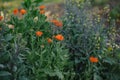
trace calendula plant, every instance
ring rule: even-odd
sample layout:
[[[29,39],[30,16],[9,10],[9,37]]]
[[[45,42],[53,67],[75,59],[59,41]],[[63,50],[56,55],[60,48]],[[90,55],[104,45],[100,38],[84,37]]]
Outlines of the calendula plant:
[[[16,8],[13,10],[13,15],[11,15],[11,18],[5,23],[4,24],[7,28],[4,35],[7,35],[9,39],[10,38],[8,42],[5,44],[2,42],[5,46],[9,43],[9,44],[5,51],[7,52],[6,55],[9,55],[8,63],[12,64],[11,65],[10,70],[8,66],[8,70],[4,70],[8,72],[3,74],[7,75],[10,74],[9,78],[6,78],[6,76],[3,76],[4,80],[48,80],[63,80],[70,79],[72,80],[72,75],[74,75],[74,73],[71,74],[71,72],[67,70],[67,67],[69,63],[68,56],[68,51],[62,43],[64,40],[64,36],[60,33],[56,33],[54,32],[54,28],[50,25],[53,24],[60,27],[63,25],[62,22],[53,20],[51,21],[47,21],[47,17],[45,15],[45,10],[46,6],[45,5],[41,5],[40,2],[43,0],[25,0],[20,10]]]
[[[120,78],[118,75],[120,75],[119,72],[120,71],[119,56],[118,58],[120,48],[119,47],[116,47],[115,38],[115,27],[114,22],[111,21],[112,25],[111,23],[110,26],[105,25],[105,20],[100,18],[100,15],[93,16],[91,11],[90,10],[91,8],[91,4],[89,0],[66,0],[66,10],[65,8],[66,13],[64,19],[64,26],[62,32],[64,34],[65,38],[65,42],[66,46],[69,50],[71,57],[71,61],[73,61],[74,65],[74,70],[76,74],[75,75],[74,80],[114,80],[114,79],[119,80]]]
[[[0,37],[1,35],[0,40],[0,54],[1,52],[0,57],[0,79],[3,80],[13,80],[18,79],[16,80],[21,80],[25,79],[24,71],[25,73],[26,71],[26,69],[23,63],[22,57],[21,53],[24,53],[26,48],[24,42],[22,38],[21,40],[20,34],[18,34],[15,36],[11,33],[9,33],[10,30],[4,20],[2,18],[2,21],[0,21]]]

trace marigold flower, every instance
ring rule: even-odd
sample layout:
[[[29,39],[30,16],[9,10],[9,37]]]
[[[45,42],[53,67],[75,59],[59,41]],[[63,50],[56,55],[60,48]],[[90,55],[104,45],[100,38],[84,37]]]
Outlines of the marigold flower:
[[[46,6],[42,5],[39,7],[41,11],[42,10],[46,8],[44,7]]]
[[[55,26],[62,27],[63,26],[62,21],[61,23],[60,21],[56,23]]]
[[[14,15],[18,14],[19,10],[18,9],[14,9],[13,12]]]
[[[63,23],[61,21],[55,20],[50,21],[56,26],[61,27],[63,26]]]
[[[2,15],[1,17],[0,15],[0,22],[3,18]]]
[[[50,38],[47,39],[48,43],[52,43],[52,39]]]
[[[59,22],[57,21],[59,20],[54,19],[50,22],[55,23]]]
[[[45,10],[41,10],[40,13],[41,14],[45,14]]]
[[[26,14],[26,10],[25,9],[21,9],[20,12],[22,15]]]
[[[60,41],[64,40],[64,39],[63,35],[59,34],[55,36],[54,37],[54,38]]]
[[[92,56],[88,59],[90,59],[90,62],[95,63],[99,62],[98,61],[98,58]]]
[[[39,31],[37,31],[36,34],[36,36],[40,37],[41,35],[42,37],[43,32]]]

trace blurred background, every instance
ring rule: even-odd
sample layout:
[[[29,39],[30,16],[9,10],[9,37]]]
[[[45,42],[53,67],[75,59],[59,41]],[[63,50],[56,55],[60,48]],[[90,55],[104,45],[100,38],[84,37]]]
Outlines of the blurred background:
[[[64,10],[64,4],[63,6],[64,0],[44,0],[42,4],[46,5],[47,6],[46,10],[46,14],[49,16],[54,15],[58,17],[62,16],[64,12],[63,8]],[[13,9],[16,8],[21,8],[21,3],[22,5],[23,0],[0,0],[0,15],[7,14],[12,14]]]
[[[110,14],[110,16],[111,18],[116,20],[117,25],[119,28],[120,22],[120,0],[90,0],[92,4],[93,7],[92,12],[94,12],[96,15],[96,13],[100,15],[104,14],[108,15],[106,14]],[[56,16],[57,17],[61,17],[64,13],[65,7],[64,2],[68,0],[43,0],[43,3],[41,3],[47,6],[46,10],[46,14],[50,17]],[[7,15],[12,14],[13,9],[16,8],[21,8],[21,5],[23,0],[0,0],[0,15]],[[107,13],[104,12],[104,9],[107,8],[109,9]],[[105,15],[104,17],[106,17]]]
[[[115,19],[119,22],[120,16],[120,0],[91,0],[92,5],[94,6],[95,10],[95,11],[99,12],[97,11],[101,11],[102,8],[106,6],[110,8],[111,9],[110,13],[112,18]],[[46,14],[52,14],[50,15],[55,14],[57,16],[62,16],[64,12],[64,4],[62,4],[66,1],[64,0],[44,0],[44,2],[43,2],[46,6],[47,4],[47,9],[48,13]],[[20,6],[23,0],[0,0],[0,11],[5,11],[7,13],[12,13],[12,10],[15,8],[20,8]]]

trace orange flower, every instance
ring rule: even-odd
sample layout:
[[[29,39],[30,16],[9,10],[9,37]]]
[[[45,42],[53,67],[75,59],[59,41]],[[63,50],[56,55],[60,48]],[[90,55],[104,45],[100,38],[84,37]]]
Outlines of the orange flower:
[[[88,59],[90,59],[90,62],[95,63],[99,62],[98,61],[98,58],[92,56]]]
[[[60,21],[56,23],[55,26],[62,27],[63,26],[62,21],[61,23]]]
[[[47,39],[48,43],[52,43],[52,39],[49,38]]]
[[[43,5],[42,4],[39,8],[41,9],[39,10],[42,10],[46,7]]]
[[[18,14],[19,10],[18,9],[14,9],[13,12],[14,15]]]
[[[45,10],[41,10],[40,13],[41,14],[45,14]]]
[[[56,26],[61,27],[63,26],[63,23],[61,21],[55,20],[50,21]]]
[[[59,34],[55,36],[54,37],[54,38],[60,41],[64,40],[64,39],[63,35]]]
[[[58,20],[54,19],[50,22],[55,23],[53,24],[60,22]]]
[[[26,10],[25,9],[21,9],[20,12],[22,15],[26,14]]]
[[[41,35],[42,37],[43,32],[39,31],[37,31],[36,34],[36,36],[40,37]]]
[[[1,17],[0,15],[0,22],[3,18],[2,15]]]

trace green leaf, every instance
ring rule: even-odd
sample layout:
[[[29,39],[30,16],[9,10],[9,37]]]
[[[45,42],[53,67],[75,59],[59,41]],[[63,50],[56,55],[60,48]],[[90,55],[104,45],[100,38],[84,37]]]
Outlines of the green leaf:
[[[36,0],[33,2],[39,3],[43,1],[44,0]]]
[[[110,64],[111,65],[117,62],[115,62],[115,59],[111,58],[105,58],[107,59],[103,59],[103,61]]]
[[[62,80],[63,80],[64,76],[61,74],[63,73],[59,71],[59,70],[57,70],[56,75]]]
[[[7,34],[5,37],[6,42],[7,41],[10,41],[13,37],[11,34]]]
[[[5,66],[2,64],[0,64],[0,68],[4,68]]]
[[[23,4],[22,4],[24,8],[30,8],[32,2],[30,1],[32,0],[25,0]]]
[[[95,73],[94,74],[94,80],[103,80],[100,76]]]
[[[6,71],[0,71],[0,76],[8,76],[12,74]]]
[[[18,79],[20,80],[29,80],[29,79],[23,76]]]

